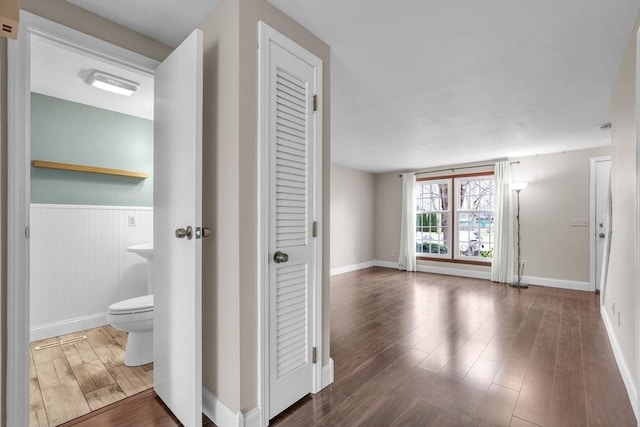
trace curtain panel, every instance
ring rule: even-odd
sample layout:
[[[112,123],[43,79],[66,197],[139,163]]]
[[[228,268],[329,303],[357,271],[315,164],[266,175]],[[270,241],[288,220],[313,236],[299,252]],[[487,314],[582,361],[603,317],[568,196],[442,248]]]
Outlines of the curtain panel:
[[[416,271],[416,243],[415,239],[416,233],[416,218],[415,181],[415,173],[412,172],[408,173],[404,173],[402,177],[402,206],[401,229],[401,233],[398,268],[401,270],[412,271]]]
[[[515,269],[514,266],[515,259],[514,240],[514,225],[513,192],[511,188],[511,170],[510,161],[495,163],[495,183],[496,187],[495,200],[495,215],[494,219],[495,231],[495,238],[491,271],[491,281],[502,283],[512,283]]]

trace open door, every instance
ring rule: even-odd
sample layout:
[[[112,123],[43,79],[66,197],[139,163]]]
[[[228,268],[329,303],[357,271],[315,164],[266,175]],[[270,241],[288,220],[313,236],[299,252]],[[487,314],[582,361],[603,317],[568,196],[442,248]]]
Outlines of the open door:
[[[154,265],[152,273],[152,282],[154,297],[154,388],[159,397],[185,426],[202,425],[202,337],[201,304],[202,282],[201,278],[202,254],[201,234],[202,206],[202,86],[203,72],[202,31],[196,30],[158,67],[155,74],[154,165]]]

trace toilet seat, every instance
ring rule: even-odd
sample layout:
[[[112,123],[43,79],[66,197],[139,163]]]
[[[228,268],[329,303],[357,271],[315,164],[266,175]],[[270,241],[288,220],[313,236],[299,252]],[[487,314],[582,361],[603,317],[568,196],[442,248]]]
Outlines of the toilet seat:
[[[108,307],[108,313],[114,315],[126,315],[153,312],[153,295],[146,295],[139,297],[133,298],[117,302]]]

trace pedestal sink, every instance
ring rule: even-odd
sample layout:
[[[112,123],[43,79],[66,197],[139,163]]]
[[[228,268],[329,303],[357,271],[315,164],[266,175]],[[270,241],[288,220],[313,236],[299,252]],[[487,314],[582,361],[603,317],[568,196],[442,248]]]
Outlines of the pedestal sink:
[[[136,254],[146,259],[147,261],[147,282],[148,294],[152,294],[152,286],[151,275],[153,255],[153,243],[145,243],[141,244],[133,245],[127,248],[128,252]]]

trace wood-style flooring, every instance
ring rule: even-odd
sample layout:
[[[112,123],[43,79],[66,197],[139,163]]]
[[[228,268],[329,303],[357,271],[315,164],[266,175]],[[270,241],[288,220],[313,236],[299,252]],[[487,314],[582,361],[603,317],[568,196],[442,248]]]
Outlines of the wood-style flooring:
[[[520,427],[551,426],[635,426],[636,422],[599,313],[599,298],[596,294],[531,286],[524,291],[482,280],[373,268],[331,277],[331,354],[335,364],[335,382],[316,395],[309,395],[272,421],[272,426],[368,426],[503,426]],[[180,425],[150,390],[67,424],[81,426],[175,426]],[[205,417],[203,425],[214,425]]]
[[[598,296],[592,293],[537,287],[521,290],[480,280],[421,273],[408,273],[379,267],[331,277],[331,355],[335,364],[335,382],[316,395],[309,395],[272,421],[273,426],[460,426],[636,426],[636,422],[600,316]]]
[[[79,332],[32,343],[30,354],[30,426],[56,426],[153,387],[153,364],[136,367],[128,367],[123,364],[127,338],[127,334],[109,326]],[[36,346],[76,337],[86,335],[87,339],[67,344],[36,350]]]

